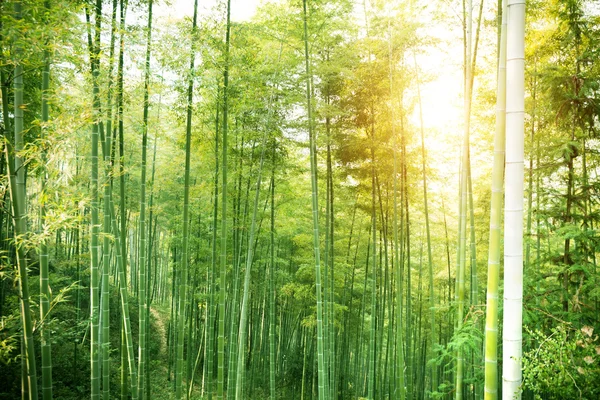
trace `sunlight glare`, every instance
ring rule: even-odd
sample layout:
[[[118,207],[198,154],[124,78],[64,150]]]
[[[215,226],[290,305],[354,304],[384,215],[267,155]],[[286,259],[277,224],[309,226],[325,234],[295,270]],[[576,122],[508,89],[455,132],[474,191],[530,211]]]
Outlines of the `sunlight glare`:
[[[156,15],[166,17],[180,19],[186,16],[191,17],[193,14],[194,0],[173,0],[170,6],[163,3],[159,4],[157,8]],[[248,21],[253,17],[260,2],[260,0],[231,0],[231,20],[239,22]],[[200,15],[208,14],[210,10],[214,8],[217,3],[217,0],[208,0],[199,3],[199,11]]]

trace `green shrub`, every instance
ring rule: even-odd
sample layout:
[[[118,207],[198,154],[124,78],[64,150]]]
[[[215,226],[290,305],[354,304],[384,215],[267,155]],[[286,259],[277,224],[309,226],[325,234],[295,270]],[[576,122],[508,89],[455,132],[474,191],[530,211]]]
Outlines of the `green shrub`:
[[[544,398],[569,399],[580,399],[595,400],[600,398],[600,342],[594,332],[594,328],[590,326],[584,326],[579,329],[575,329],[569,324],[561,324],[551,330],[549,336],[538,330],[529,333],[537,346],[524,354],[523,363],[523,382],[524,388],[531,390],[536,400]]]

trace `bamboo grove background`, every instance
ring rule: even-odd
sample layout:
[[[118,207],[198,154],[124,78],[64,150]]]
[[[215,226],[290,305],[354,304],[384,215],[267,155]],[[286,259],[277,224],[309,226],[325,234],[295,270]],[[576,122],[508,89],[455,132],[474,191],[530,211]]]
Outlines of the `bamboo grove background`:
[[[189,3],[190,18],[172,19],[159,12],[169,5],[148,1],[1,0],[0,5],[0,68],[3,158],[0,173],[0,399],[171,399],[488,399],[521,397],[529,399],[597,399],[600,394],[599,290],[597,264],[600,62],[600,7],[591,0],[519,1],[266,1],[250,20],[231,19],[237,2]],[[433,110],[425,103],[435,97],[451,97],[462,104],[453,110]],[[438,76],[454,76],[455,86],[439,84]],[[455,113],[448,124],[438,122]]]

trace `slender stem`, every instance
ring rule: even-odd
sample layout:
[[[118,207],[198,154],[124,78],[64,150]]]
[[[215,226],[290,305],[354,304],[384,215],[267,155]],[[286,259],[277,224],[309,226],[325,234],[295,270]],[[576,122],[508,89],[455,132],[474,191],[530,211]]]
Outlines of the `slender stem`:
[[[226,291],[227,251],[227,203],[228,199],[227,194],[227,167],[228,159],[227,155],[228,147],[228,121],[229,69],[230,37],[230,13],[231,9],[230,0],[227,0],[226,38],[225,55],[225,63],[223,75],[223,118],[222,157],[222,189],[221,193],[222,199],[221,227],[220,248],[220,268],[219,291],[219,309],[218,313],[219,317],[218,336],[218,364],[217,387],[217,400],[223,400],[225,395],[224,386],[225,354],[225,309]]]
[[[91,49],[91,59],[93,90],[93,105],[94,119],[91,137],[91,159],[92,163],[91,170],[91,236],[90,243],[91,247],[90,288],[90,311],[91,323],[90,346],[91,396],[92,400],[98,400],[100,395],[99,334],[99,238],[100,224],[99,219],[98,186],[99,156],[98,152],[99,144],[101,111],[98,86],[99,76],[100,40],[102,12],[102,0],[97,0],[95,8],[95,24],[94,39]]]
[[[44,400],[48,400],[52,399],[52,364],[51,355],[50,332],[46,325],[50,304],[49,270],[47,241],[43,239],[40,245],[40,318],[42,322],[41,335],[42,377],[42,394]],[[47,139],[46,135],[49,116],[48,97],[49,99],[50,67],[51,59],[49,47],[51,41],[46,37],[44,52],[44,66],[42,72],[42,102],[41,106],[42,124],[40,135],[42,140]],[[42,156],[42,162],[43,170],[41,182],[40,211],[40,220],[41,230],[43,233],[46,220],[46,183],[48,176],[46,165],[47,156],[46,151],[46,145],[44,144],[44,149]],[[50,15],[50,9],[49,2],[45,1],[46,14]]]
[[[305,52],[306,92],[310,154],[311,176],[312,200],[313,230],[313,246],[315,258],[315,282],[317,313],[317,355],[318,377],[318,390],[319,400],[327,400],[328,396],[328,391],[326,390],[327,372],[325,369],[324,346],[323,310],[322,295],[319,229],[319,217],[317,175],[316,150],[316,145],[312,107],[311,73],[309,49],[307,0],[303,0],[304,54]]]
[[[149,104],[150,68],[151,44],[152,22],[152,11],[153,1],[149,0],[148,7],[147,38],[145,62],[143,108],[142,133],[140,196],[140,222],[139,233],[140,237],[138,271],[139,281],[139,293],[138,297],[139,305],[139,322],[138,385],[139,394],[140,398],[144,398],[146,393],[145,380],[145,373],[147,358],[147,327],[146,322],[148,302],[147,283],[148,278],[147,257],[147,238],[146,215],[146,192],[148,124]]]
[[[492,192],[490,220],[486,309],[485,346],[485,371],[484,394],[486,400],[496,400],[498,396],[498,368],[497,364],[498,352],[497,346],[498,340],[498,297],[500,262],[501,246],[501,233],[505,150],[506,103],[506,2],[505,0],[502,10],[498,71],[496,117],[496,130],[494,142],[494,156],[492,176]]]
[[[188,257],[189,235],[189,208],[190,174],[191,135],[192,127],[193,93],[195,56],[197,25],[197,16],[198,0],[194,0],[194,12],[192,28],[192,39],[187,94],[186,142],[185,147],[184,197],[183,204],[183,228],[182,232],[183,240],[180,273],[179,292],[178,315],[176,371],[175,384],[176,399],[181,400],[184,394],[183,385],[183,356],[185,325],[185,310],[187,305],[188,277]]]

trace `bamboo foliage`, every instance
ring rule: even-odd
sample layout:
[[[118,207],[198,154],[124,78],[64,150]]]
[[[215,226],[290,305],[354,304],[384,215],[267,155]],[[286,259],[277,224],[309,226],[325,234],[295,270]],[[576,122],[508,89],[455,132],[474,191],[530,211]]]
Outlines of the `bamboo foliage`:
[[[2,111],[0,129],[17,134],[6,141],[7,162],[0,169],[13,198],[0,200],[0,316],[15,339],[8,366],[12,384],[0,392],[16,398],[21,386],[24,398],[61,396],[74,387],[86,397],[224,399],[431,399],[514,398],[531,387],[531,353],[521,350],[522,342],[538,346],[544,336],[522,334],[522,290],[548,295],[525,318],[547,335],[551,314],[572,323],[595,320],[593,232],[598,220],[593,195],[593,169],[599,161],[589,134],[594,121],[575,121],[573,144],[570,120],[579,100],[560,96],[569,119],[552,125],[548,77],[551,56],[564,57],[566,73],[576,71],[575,59],[588,52],[586,35],[579,53],[572,43],[536,53],[537,70],[532,97],[538,160],[531,160],[528,229],[535,217],[536,230],[528,234],[536,260],[520,253],[522,142],[516,134],[523,123],[521,30],[523,0],[501,1],[496,122],[491,192],[479,185],[488,146],[491,59],[476,73],[477,26],[481,25],[483,54],[490,54],[490,29],[476,9],[486,17],[496,5],[464,0],[464,118],[446,131],[465,130],[461,140],[436,130],[449,108],[432,116],[429,102],[440,88],[426,65],[439,49],[423,50],[428,30],[417,22],[430,18],[409,5],[365,1],[365,21],[350,0],[323,2],[269,3],[246,22],[225,2],[207,17],[195,3],[195,20],[166,26],[153,0],[125,19],[127,1],[111,0],[112,12],[97,0],[81,9],[62,3],[72,18],[49,32],[42,0],[17,23],[11,10],[21,5],[0,0]],[[480,358],[481,287],[474,244],[488,233],[480,220],[490,212],[484,359]],[[506,220],[504,335],[498,333],[501,308],[502,220]],[[596,69],[581,59],[583,86],[570,89],[594,95]],[[544,24],[556,17],[568,27],[565,5],[538,5]],[[165,97],[152,93],[150,62],[160,65]],[[458,175],[448,167],[448,157],[460,151]],[[568,235],[572,264],[565,265],[562,243]],[[87,29],[89,54],[82,54],[80,33]],[[552,193],[571,196],[570,220],[565,220],[565,199]],[[536,276],[523,277],[520,262],[535,268]],[[505,171],[508,184],[505,214],[501,213]],[[282,63],[276,66],[271,57],[280,43]],[[154,142],[154,157],[148,162],[148,134]],[[456,234],[456,267],[449,261]],[[186,50],[171,49],[183,35]],[[588,375],[572,376],[580,389]],[[536,278],[559,277],[559,286]],[[61,28],[70,26],[79,36],[68,36]],[[450,186],[460,189],[458,196],[446,196]],[[85,11],[87,24],[76,15]]]

